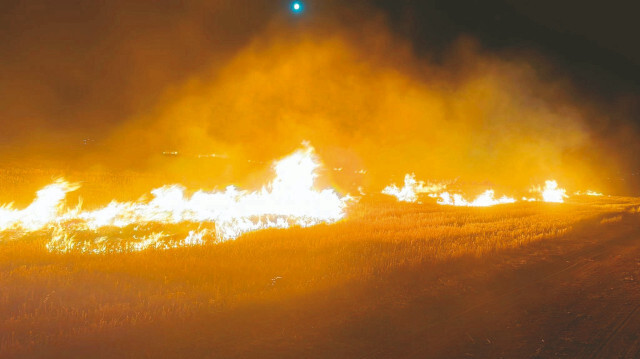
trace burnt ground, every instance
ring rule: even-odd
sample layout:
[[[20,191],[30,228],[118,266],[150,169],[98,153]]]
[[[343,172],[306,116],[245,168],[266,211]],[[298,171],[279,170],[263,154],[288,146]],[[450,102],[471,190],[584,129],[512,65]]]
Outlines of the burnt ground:
[[[478,258],[461,258],[439,264],[426,264],[381,275],[368,283],[354,283],[304,297],[246,307],[231,312],[206,314],[195,318],[124,329],[95,338],[77,337],[75,341],[34,353],[33,357],[96,357],[327,358],[640,358],[640,223],[636,214],[627,214],[618,222],[601,224],[599,219],[582,225],[564,238],[537,242],[514,250],[500,251]]]

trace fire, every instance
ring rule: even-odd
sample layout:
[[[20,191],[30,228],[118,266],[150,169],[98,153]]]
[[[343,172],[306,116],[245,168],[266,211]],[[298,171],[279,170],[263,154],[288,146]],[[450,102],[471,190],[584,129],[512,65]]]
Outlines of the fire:
[[[36,198],[29,206],[22,210],[17,210],[12,208],[12,204],[7,204],[0,206],[0,231],[4,231],[13,228],[20,228],[26,231],[36,231],[56,220],[58,215],[62,208],[62,203],[67,193],[78,188],[78,186],[60,179],[40,190],[36,194]]]
[[[566,194],[566,190],[562,188],[559,188],[558,183],[554,180],[546,180],[544,188],[536,187],[532,188],[529,192],[535,192],[541,194],[544,202],[563,203],[565,198],[570,197]]]
[[[446,184],[438,183],[427,183],[415,180],[415,174],[406,174],[404,181],[404,186],[400,188],[394,184],[388,186],[382,190],[382,193],[388,195],[396,197],[399,201],[408,202],[417,202],[418,198],[418,194],[425,193],[430,197],[435,198],[439,198],[437,203],[441,205],[463,206],[476,207],[483,207],[516,202],[516,200],[506,196],[496,199],[494,190],[487,190],[470,202],[465,199],[462,195],[458,194],[451,195],[449,192],[444,192],[447,186]]]
[[[270,228],[306,227],[324,223],[332,223],[344,218],[344,210],[351,197],[338,195],[333,189],[315,190],[314,184],[320,164],[311,146],[305,147],[274,163],[275,178],[259,191],[249,192],[230,186],[223,191],[198,191],[188,197],[184,188],[175,184],[151,190],[153,197],[150,201],[126,202],[114,201],[100,209],[84,211],[79,208],[65,209],[64,202],[65,194],[79,187],[60,180],[39,191],[33,203],[23,210],[14,210],[9,204],[0,208],[0,238],[8,229],[24,233],[47,229],[51,231],[52,238],[48,245],[49,250],[66,251],[74,249],[91,252],[143,250],[147,248],[167,248],[202,244],[211,236],[220,241],[233,239],[247,232]],[[168,225],[184,224],[198,227],[181,240],[175,240],[170,233],[142,231],[153,223]],[[102,232],[113,232],[113,229],[130,229],[132,234],[124,248],[110,243],[108,236],[97,236]],[[76,238],[91,235],[92,239],[81,241]],[[207,224],[212,224],[214,228],[201,228]]]
[[[404,186],[400,188],[394,184],[388,186],[382,190],[382,193],[388,195],[396,197],[399,201],[408,202],[417,202],[419,193],[427,193],[429,197],[438,198],[437,203],[441,205],[461,206],[470,207],[485,207],[518,202],[515,198],[509,197],[505,195],[499,198],[495,198],[495,192],[492,188],[486,190],[471,201],[467,200],[462,194],[452,194],[447,191],[443,191],[448,185],[427,183],[426,185],[424,181],[417,181],[414,174],[406,174]],[[528,192],[535,192],[540,194],[543,202],[551,202],[562,203],[568,196],[565,189],[559,187],[555,180],[547,180],[545,184],[544,188],[536,187],[531,188]],[[534,202],[539,199],[523,197],[522,201]],[[601,195],[599,193],[588,191],[586,195]]]
[[[598,196],[603,196],[603,193],[595,192],[597,191],[588,190],[584,192],[579,191],[575,192],[575,195],[579,196],[583,195],[588,196],[595,196],[600,197]]]
[[[461,206],[474,207],[486,207],[501,204],[511,203],[515,203],[517,201],[515,199],[505,196],[495,199],[495,194],[493,190],[487,190],[475,198],[473,201],[469,202],[464,199],[462,195],[456,194],[455,193],[452,197],[448,192],[444,192],[439,195],[440,199],[438,200],[438,204],[445,205]]]
[[[14,209],[11,203],[0,207],[0,240],[10,233],[17,236],[35,232],[50,233],[51,239],[47,246],[52,251],[63,251],[75,250],[98,253],[118,251],[138,251],[150,248],[163,249],[204,244],[208,241],[227,241],[248,232],[271,228],[307,227],[323,223],[333,223],[345,217],[345,207],[353,198],[348,195],[341,197],[333,189],[315,190],[314,185],[320,164],[312,147],[306,144],[302,148],[273,164],[274,179],[258,191],[251,192],[230,186],[223,191],[198,191],[189,196],[184,187],[177,185],[164,186],[151,191],[152,200],[129,202],[113,201],[104,207],[93,210],[82,210],[79,205],[75,208],[67,208],[64,201],[67,193],[76,190],[79,186],[60,179],[38,191],[35,200],[23,210]],[[394,184],[386,187],[381,193],[396,197],[399,201],[418,202],[418,194],[426,194],[442,205],[473,207],[484,207],[517,202],[514,198],[504,196],[496,198],[494,189],[486,190],[472,200],[467,200],[462,194],[446,192],[447,184],[417,181],[414,174],[406,174],[402,189]],[[568,196],[555,180],[547,180],[544,187],[533,187],[530,192],[538,193],[544,202],[562,203]],[[538,201],[538,199],[522,197],[524,201]],[[588,190],[587,195],[603,195]]]
[[[445,189],[447,185],[443,184],[426,183],[423,181],[417,181],[415,178],[415,174],[406,174],[404,180],[404,185],[401,189],[394,184],[390,185],[383,189],[382,193],[388,195],[396,197],[399,201],[410,202],[416,202],[418,199],[418,194],[422,193],[426,193],[433,197],[437,196],[436,193]]]

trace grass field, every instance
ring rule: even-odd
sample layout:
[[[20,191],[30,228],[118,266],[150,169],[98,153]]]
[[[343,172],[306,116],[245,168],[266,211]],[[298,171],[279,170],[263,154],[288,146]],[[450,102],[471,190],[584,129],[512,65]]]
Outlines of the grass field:
[[[461,208],[428,204],[399,203],[387,196],[368,196],[349,208],[348,218],[336,224],[285,230],[268,230],[246,234],[235,241],[162,251],[150,250],[137,253],[106,254],[50,253],[45,249],[49,232],[36,233],[26,238],[3,239],[0,246],[0,357],[276,357],[351,356],[375,347],[381,339],[387,347],[394,337],[378,337],[375,333],[388,325],[388,320],[374,319],[382,306],[400,306],[428,293],[432,296],[455,285],[456,278],[478,276],[479,263],[489,263],[514,251],[530,249],[538,243],[570,240],[576,231],[595,231],[638,220],[640,199],[615,197],[577,197],[564,204],[520,203],[484,208]],[[348,327],[353,318],[365,318],[366,327],[357,329]],[[358,330],[374,331],[363,337]]]

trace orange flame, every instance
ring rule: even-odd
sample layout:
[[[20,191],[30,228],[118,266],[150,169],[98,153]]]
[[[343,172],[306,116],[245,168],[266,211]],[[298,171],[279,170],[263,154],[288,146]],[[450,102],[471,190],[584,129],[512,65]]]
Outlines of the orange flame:
[[[80,231],[97,233],[102,229],[110,227],[123,228],[128,226],[152,223],[172,224],[185,223],[215,223],[215,237],[219,240],[233,239],[247,232],[270,228],[287,228],[293,226],[303,227],[336,222],[344,217],[344,210],[351,197],[347,196],[341,197],[331,189],[315,190],[314,183],[317,176],[316,171],[320,165],[311,146],[306,145],[301,149],[274,163],[275,178],[266,186],[255,192],[242,191],[232,186],[221,192],[198,191],[189,197],[185,195],[185,189],[179,185],[166,186],[152,190],[153,199],[147,202],[113,202],[102,208],[90,211],[63,208],[66,193],[79,187],[61,180],[38,191],[36,200],[24,210],[13,210],[9,204],[0,208],[0,235],[10,229],[25,233],[50,228],[54,233],[48,246],[50,250],[67,251],[78,247],[85,251],[101,252],[107,247],[105,243],[108,238],[98,237],[90,243],[80,243],[74,238]],[[152,247],[163,248],[202,244],[210,229],[192,230],[182,241],[170,243],[165,240],[169,235],[161,232],[134,238],[134,242],[125,250],[141,250]]]
[[[415,178],[415,174],[406,174],[404,180],[404,186],[400,188],[394,184],[388,186],[381,192],[384,194],[396,197],[399,201],[410,202],[416,202],[420,193],[426,193],[433,197],[436,196],[436,193],[445,189],[447,185],[443,184],[426,183],[423,181],[417,181]]]
[[[535,193],[540,193],[542,197],[544,202],[559,203],[563,203],[565,198],[569,197],[566,193],[565,189],[559,187],[557,182],[554,180],[546,180],[544,188],[538,187],[534,187],[529,191]]]
[[[437,204],[444,205],[474,207],[484,207],[517,202],[517,200],[506,195],[499,198],[495,198],[495,191],[491,189],[486,190],[471,201],[467,200],[462,194],[452,194],[446,191],[442,192],[447,186],[443,184],[427,184],[423,181],[417,181],[414,174],[406,174],[404,186],[400,188],[394,184],[386,187],[381,193],[396,197],[399,201],[410,202],[417,202],[419,193],[427,193],[429,197],[439,198]],[[544,187],[532,187],[529,192],[540,193],[543,202],[549,202],[562,203],[568,196],[565,189],[559,187],[555,180],[547,180]],[[602,194],[591,191],[587,191],[587,195],[597,196]],[[537,201],[539,199],[523,197],[523,201]]]
[[[497,199],[494,198],[494,190],[487,190],[475,198],[473,201],[469,202],[462,197],[464,196],[457,194],[451,196],[448,192],[444,192],[439,195],[440,199],[438,200],[438,204],[445,205],[461,206],[474,207],[486,207],[501,204],[512,203],[516,202],[516,200],[507,196],[503,196]]]

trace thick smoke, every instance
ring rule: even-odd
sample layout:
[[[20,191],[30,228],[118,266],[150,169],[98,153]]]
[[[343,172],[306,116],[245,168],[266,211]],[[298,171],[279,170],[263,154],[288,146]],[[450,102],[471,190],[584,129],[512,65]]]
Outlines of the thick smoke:
[[[4,118],[33,118],[33,122],[9,122],[5,136],[13,141],[9,148],[55,148],[51,143],[89,137],[96,140],[55,156],[78,159],[73,164],[84,168],[132,169],[223,184],[240,179],[257,183],[261,180],[247,175],[256,172],[256,165],[288,153],[306,139],[315,146],[328,168],[341,168],[328,176],[349,190],[360,185],[373,190],[414,171],[421,178],[492,184],[509,189],[523,189],[552,177],[569,188],[586,188],[619,193],[632,191],[631,174],[637,170],[637,129],[629,119],[634,96],[613,103],[583,99],[562,71],[533,51],[489,51],[471,37],[460,37],[439,54],[437,63],[416,54],[412,44],[391,31],[383,15],[364,5],[349,9],[328,3],[304,20],[280,13],[265,14],[266,3],[234,3],[241,11],[224,2],[189,6],[176,2],[176,11],[129,17],[136,11],[123,4],[114,5],[106,15],[99,11],[107,35],[89,49],[81,50],[71,43],[67,53],[51,47],[52,72],[13,77],[17,91],[2,87],[14,103]],[[50,91],[57,79],[62,88],[50,93],[43,90],[36,97],[19,96],[29,80]],[[77,55],[86,57],[78,61],[94,62],[104,58],[102,72],[83,63],[67,68],[60,65]],[[100,81],[92,93],[73,94],[73,81],[87,82]],[[113,57],[112,50],[126,55]],[[217,157],[201,158],[214,153]]]

